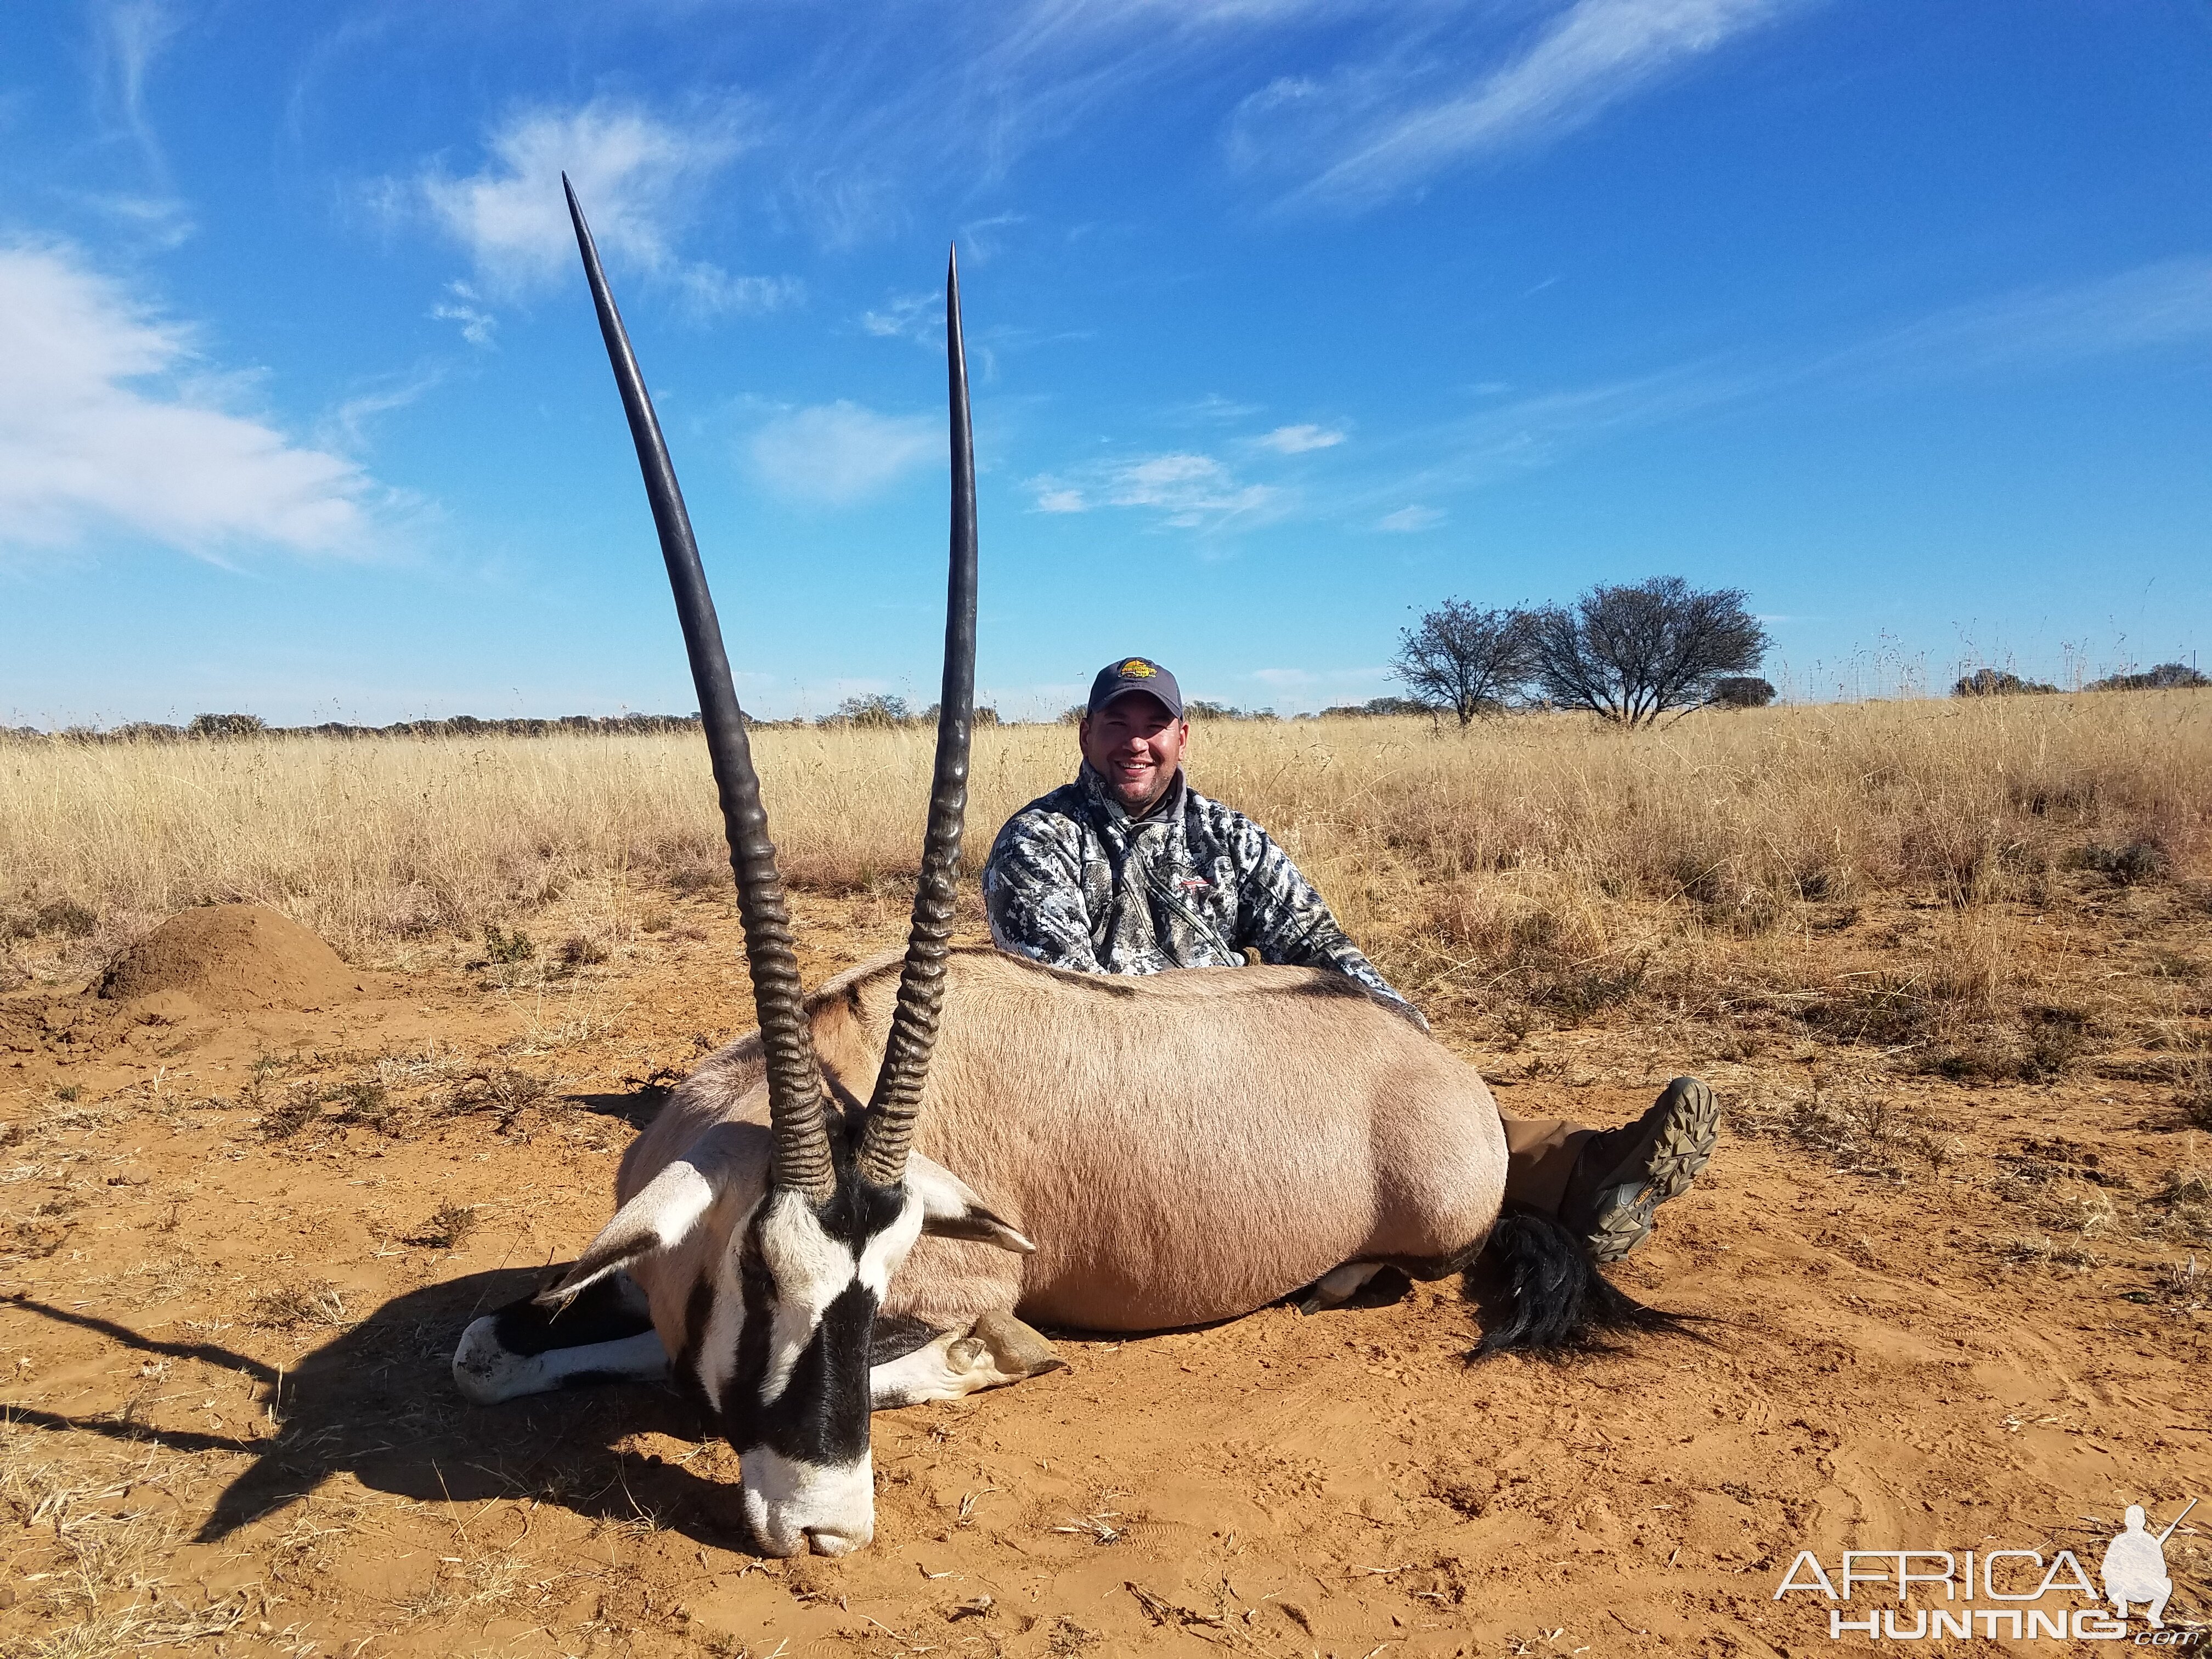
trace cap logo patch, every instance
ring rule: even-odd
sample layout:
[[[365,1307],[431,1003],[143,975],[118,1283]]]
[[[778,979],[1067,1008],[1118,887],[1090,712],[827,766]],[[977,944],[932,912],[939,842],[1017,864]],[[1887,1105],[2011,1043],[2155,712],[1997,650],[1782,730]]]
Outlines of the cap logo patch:
[[[1121,676],[1140,678],[1152,677],[1158,672],[1152,665],[1140,659],[1132,659],[1124,663],[1118,671]]]

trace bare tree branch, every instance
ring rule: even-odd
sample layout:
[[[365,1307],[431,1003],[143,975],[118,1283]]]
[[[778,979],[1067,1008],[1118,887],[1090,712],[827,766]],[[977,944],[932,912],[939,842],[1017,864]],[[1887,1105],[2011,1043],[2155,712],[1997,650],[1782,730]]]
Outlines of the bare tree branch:
[[[1423,614],[1417,627],[1403,630],[1391,672],[1407,686],[1415,702],[1431,708],[1453,710],[1463,728],[1479,714],[1502,711],[1527,679],[1529,665],[1529,615],[1519,610],[1486,610],[1449,599],[1437,609]]]
[[[1528,623],[1532,678],[1553,702],[1592,712],[1627,728],[1653,723],[1668,712],[1706,702],[1721,678],[1747,674],[1758,665],[1771,641],[1746,606],[1743,589],[1693,590],[1680,577],[1660,577],[1635,586],[1595,586],[1569,607],[1552,606],[1535,612]]]

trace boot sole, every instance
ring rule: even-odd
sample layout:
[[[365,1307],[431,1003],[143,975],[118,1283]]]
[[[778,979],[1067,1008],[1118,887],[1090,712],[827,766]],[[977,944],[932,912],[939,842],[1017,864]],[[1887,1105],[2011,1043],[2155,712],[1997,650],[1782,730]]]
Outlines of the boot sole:
[[[1650,1234],[1656,1206],[1686,1192],[1708,1162],[1717,1141],[1719,1113],[1717,1099],[1710,1087],[1698,1079],[1683,1078],[1671,1082],[1666,1092],[1674,1097],[1642,1182],[1613,1188],[1615,1200],[1603,1205],[1585,1238],[1593,1261],[1607,1265],[1624,1258]]]

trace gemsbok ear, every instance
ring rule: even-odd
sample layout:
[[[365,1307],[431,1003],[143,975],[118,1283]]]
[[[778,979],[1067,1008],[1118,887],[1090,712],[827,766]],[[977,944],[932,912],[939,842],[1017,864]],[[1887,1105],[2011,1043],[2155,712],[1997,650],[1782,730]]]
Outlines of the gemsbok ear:
[[[754,1126],[724,1123],[708,1131],[680,1158],[670,1164],[618,1211],[557,1284],[532,1298],[540,1306],[561,1308],[592,1284],[643,1259],[674,1249],[698,1228],[728,1188],[739,1161],[738,1144]]]
[[[904,1182],[923,1202],[923,1234],[985,1243],[1017,1254],[1034,1254],[1036,1244],[990,1210],[974,1190],[948,1170],[918,1152],[908,1152]]]

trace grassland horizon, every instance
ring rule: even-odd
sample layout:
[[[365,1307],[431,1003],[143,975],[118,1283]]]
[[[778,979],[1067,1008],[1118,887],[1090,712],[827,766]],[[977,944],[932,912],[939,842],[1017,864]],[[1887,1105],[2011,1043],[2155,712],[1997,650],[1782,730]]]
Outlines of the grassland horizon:
[[[2057,872],[2104,864],[2118,878],[2202,879],[2212,836],[2212,692],[2189,690],[1705,710],[1657,729],[1625,733],[1570,714],[1522,716],[1456,729],[1418,718],[1206,723],[1195,729],[1187,769],[1194,787],[1256,817],[1314,878],[1352,934],[1416,993],[1446,994],[1534,951],[1584,962],[1705,941],[1780,939],[1839,905],[1883,895],[1935,899],[1962,916],[2000,901],[2064,903]],[[728,897],[729,874],[703,746],[690,733],[448,738],[241,738],[211,743],[0,744],[0,981],[79,977],[166,915],[200,902],[252,899],[286,911],[363,964],[403,963],[427,945],[525,925],[557,908],[563,925],[617,941],[672,902]],[[851,892],[910,878],[917,857],[933,734],[913,727],[763,729],[755,744],[783,871],[796,889]],[[1007,725],[976,733],[965,861],[977,870],[1006,816],[1073,775],[1078,757],[1067,727]]]

